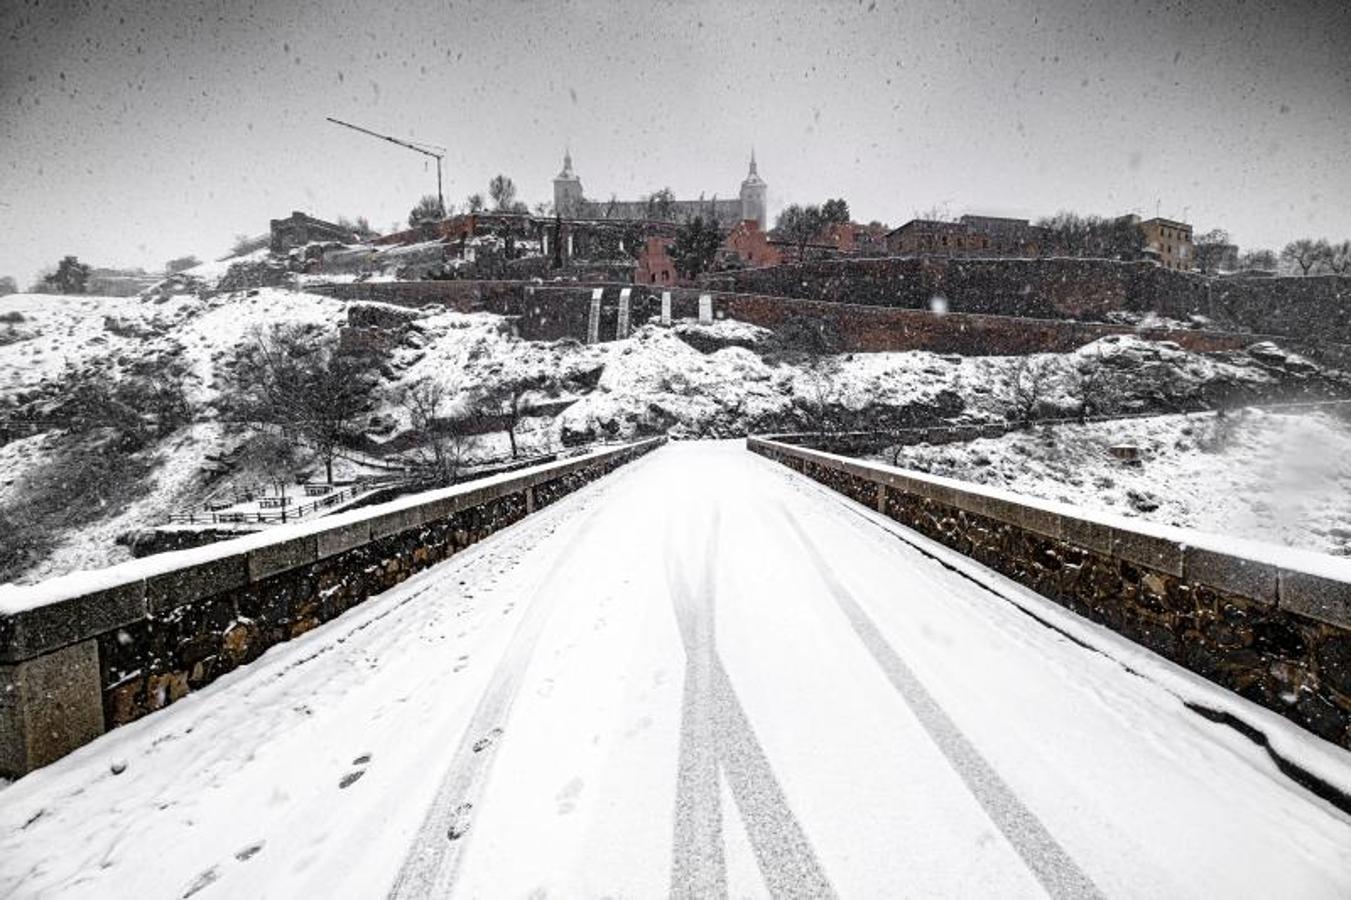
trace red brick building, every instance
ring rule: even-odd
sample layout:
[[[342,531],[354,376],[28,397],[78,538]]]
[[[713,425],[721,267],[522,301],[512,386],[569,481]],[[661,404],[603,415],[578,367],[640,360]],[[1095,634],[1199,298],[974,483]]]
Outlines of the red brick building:
[[[652,237],[647,239],[638,256],[634,279],[635,284],[672,285],[678,282],[678,274],[674,263],[669,254],[669,249],[673,239],[664,237]]]
[[[783,263],[783,255],[779,248],[771,241],[759,222],[752,220],[744,220],[732,229],[723,242],[723,247],[719,254],[720,267],[736,266],[754,268],[777,265]]]

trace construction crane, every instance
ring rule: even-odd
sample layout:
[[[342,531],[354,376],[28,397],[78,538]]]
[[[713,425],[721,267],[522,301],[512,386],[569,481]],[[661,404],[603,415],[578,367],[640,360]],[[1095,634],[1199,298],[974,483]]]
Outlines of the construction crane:
[[[442,186],[442,162],[446,153],[446,148],[435,145],[407,141],[383,134],[331,117],[326,117],[327,121],[395,144],[405,148],[435,159],[437,168],[437,195],[439,208],[444,212],[445,208]]]

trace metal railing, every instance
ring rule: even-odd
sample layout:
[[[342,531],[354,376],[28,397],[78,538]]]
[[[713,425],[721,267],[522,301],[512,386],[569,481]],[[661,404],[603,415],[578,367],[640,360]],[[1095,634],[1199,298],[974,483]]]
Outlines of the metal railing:
[[[287,504],[281,504],[275,509],[260,509],[256,511],[234,511],[210,510],[171,514],[170,524],[275,524],[298,521],[313,513],[333,507],[357,498],[361,495],[389,486],[395,482],[374,480],[354,483],[327,493],[310,502],[291,507]],[[259,498],[280,501],[292,498]]]

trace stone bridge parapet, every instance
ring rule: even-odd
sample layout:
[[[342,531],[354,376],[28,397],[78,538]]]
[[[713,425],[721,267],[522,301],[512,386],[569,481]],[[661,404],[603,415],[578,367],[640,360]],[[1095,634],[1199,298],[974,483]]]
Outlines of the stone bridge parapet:
[[[831,454],[775,438],[748,437],[747,449],[787,466],[980,563],[1071,610],[1240,695],[1283,716],[1332,743],[1351,750],[1351,560],[1134,520],[974,484]]]
[[[290,640],[664,443],[661,437],[595,450],[576,457],[399,498],[386,503],[201,547],[157,555],[96,571],[75,573],[30,586],[0,585],[0,776],[16,777],[59,758],[112,728],[159,709],[262,654],[269,646]]]

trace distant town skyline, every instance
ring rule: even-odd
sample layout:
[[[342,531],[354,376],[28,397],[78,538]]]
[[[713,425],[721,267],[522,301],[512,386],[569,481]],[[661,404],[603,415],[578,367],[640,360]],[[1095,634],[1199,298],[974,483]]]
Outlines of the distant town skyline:
[[[236,233],[258,234],[295,208],[326,219],[364,215],[383,231],[435,188],[435,170],[420,156],[326,123],[329,114],[373,129],[448,147],[445,197],[458,207],[499,171],[514,179],[521,201],[547,202],[566,147],[591,198],[634,198],[668,186],[682,199],[720,188],[733,200],[754,146],[773,215],[784,205],[845,197],[856,219],[897,225],[929,209],[1035,218],[1061,211],[1184,218],[1200,232],[1223,226],[1241,246],[1274,248],[1300,236],[1351,239],[1351,5],[1340,3],[926,3],[538,3],[220,3],[185,2],[11,4],[0,15],[0,214],[9,225],[0,241],[0,271],[25,285],[68,253],[94,265],[158,267],[175,256],[223,256]]]

